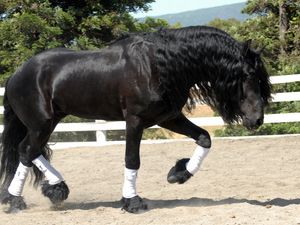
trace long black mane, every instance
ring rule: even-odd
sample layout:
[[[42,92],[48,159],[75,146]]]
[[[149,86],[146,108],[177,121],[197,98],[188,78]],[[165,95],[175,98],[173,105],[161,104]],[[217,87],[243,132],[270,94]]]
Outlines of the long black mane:
[[[144,40],[151,43],[155,46],[154,57],[151,70],[159,74],[161,87],[165,99],[171,106],[173,110],[181,110],[182,102],[186,102],[186,107],[189,111],[195,107],[196,101],[202,101],[218,111],[226,122],[238,121],[240,114],[238,105],[242,95],[242,82],[249,76],[253,76],[260,81],[262,96],[265,103],[268,103],[271,93],[269,78],[268,74],[265,69],[259,54],[252,50],[248,44],[241,43],[237,41],[224,31],[212,27],[202,26],[196,26],[178,29],[162,29],[152,33],[144,33],[139,35]]]

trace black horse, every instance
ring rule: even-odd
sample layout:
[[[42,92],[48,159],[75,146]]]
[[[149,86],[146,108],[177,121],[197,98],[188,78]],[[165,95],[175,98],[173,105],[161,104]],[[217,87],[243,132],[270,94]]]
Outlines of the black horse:
[[[124,195],[122,200],[124,209],[131,213],[146,208],[146,203],[136,194],[135,187],[136,173],[140,166],[140,143],[143,130],[155,124],[194,139],[199,146],[209,150],[212,143],[208,132],[190,122],[182,112],[184,105],[189,111],[195,106],[196,100],[200,100],[218,111],[226,123],[230,123],[242,120],[244,126],[250,129],[255,129],[263,123],[264,107],[268,104],[271,94],[270,82],[259,51],[251,49],[250,42],[240,43],[223,31],[211,27],[198,26],[178,29],[162,29],[152,33],[130,34],[111,44],[106,48],[95,51],[75,51],[64,49],[57,49],[46,51],[31,58],[7,81],[4,99],[4,129],[2,137],[2,154],[0,175],[2,179],[1,202],[10,204],[12,209],[23,209],[27,206],[20,194],[13,195],[8,189],[15,178],[22,183],[28,172],[19,180],[17,171],[33,167],[36,177],[35,184],[39,184],[45,175],[49,182],[43,182],[42,191],[55,204],[68,198],[69,189],[61,177],[55,171],[57,181],[50,183],[51,177],[47,176],[47,169],[43,170],[35,160],[41,156],[49,160],[51,152],[47,146],[48,139],[59,121],[67,115],[73,115],[85,118],[111,120],[109,121],[126,120],[126,134],[125,173],[125,181],[123,193],[132,192]],[[190,159],[178,160],[168,175],[168,182],[173,183],[185,183],[193,174],[185,168]]]

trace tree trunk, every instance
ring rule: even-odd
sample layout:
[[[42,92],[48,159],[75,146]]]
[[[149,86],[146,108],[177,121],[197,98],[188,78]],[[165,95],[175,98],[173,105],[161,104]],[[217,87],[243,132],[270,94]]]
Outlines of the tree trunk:
[[[285,2],[287,1],[283,0],[279,2],[279,37],[281,49],[281,54],[286,54],[286,47],[287,41],[286,43],[286,38],[285,36],[288,29],[289,24],[288,20],[287,11],[287,6]]]

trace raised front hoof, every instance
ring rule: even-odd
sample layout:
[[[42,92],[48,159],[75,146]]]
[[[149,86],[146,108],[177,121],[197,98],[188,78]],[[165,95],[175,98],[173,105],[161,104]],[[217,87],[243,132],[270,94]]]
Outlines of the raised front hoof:
[[[192,174],[187,171],[186,168],[186,164],[189,160],[189,158],[183,158],[185,159],[178,160],[174,167],[172,167],[168,174],[167,178],[168,182],[173,184],[174,183],[182,184],[186,182],[191,176],[192,178]]]
[[[12,195],[7,191],[2,191],[0,195],[0,200],[1,204],[9,204],[9,207],[7,211],[5,212],[10,213],[17,213],[27,208],[27,206],[22,196],[16,196]]]
[[[42,184],[42,194],[50,199],[51,202],[55,205],[59,205],[65,200],[68,198],[69,192],[70,192],[68,187],[64,181],[54,185],[50,185],[47,181]]]
[[[143,199],[138,196],[136,196],[132,198],[122,198],[121,203],[123,204],[122,209],[130,213],[137,213],[141,210],[147,210],[148,208],[147,204],[143,201]]]

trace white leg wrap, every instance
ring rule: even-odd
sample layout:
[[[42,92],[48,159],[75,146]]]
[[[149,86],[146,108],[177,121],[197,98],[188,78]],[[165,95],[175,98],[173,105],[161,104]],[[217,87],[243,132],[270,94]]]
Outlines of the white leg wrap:
[[[54,185],[59,183],[64,180],[61,174],[53,167],[51,165],[41,154],[40,156],[32,161],[37,167],[45,176],[45,177],[48,181],[50,185]]]
[[[207,155],[210,149],[208,148],[204,148],[198,145],[194,152],[193,156],[191,157],[189,161],[186,165],[186,169],[189,170],[187,171],[194,175],[199,169],[202,163],[202,162]]]
[[[30,168],[25,166],[20,162],[17,169],[13,179],[8,189],[8,192],[12,195],[17,196],[21,196],[24,186],[25,182],[29,172]]]
[[[124,174],[124,178],[123,191],[123,197],[126,198],[131,198],[137,196],[136,189],[136,182],[137,174],[138,170],[134,170],[125,168]]]

